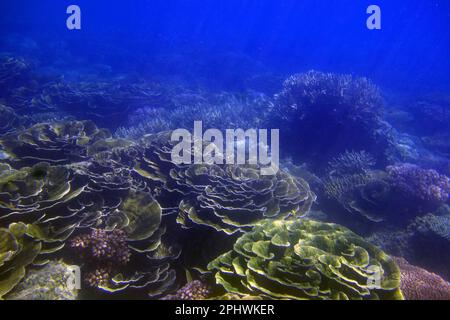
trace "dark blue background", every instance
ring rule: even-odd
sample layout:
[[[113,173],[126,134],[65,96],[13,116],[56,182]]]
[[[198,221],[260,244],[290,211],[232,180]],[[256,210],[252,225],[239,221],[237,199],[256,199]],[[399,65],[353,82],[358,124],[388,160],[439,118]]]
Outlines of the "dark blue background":
[[[135,52],[136,56],[149,55],[161,51],[177,53],[182,48],[205,47],[216,52],[231,51],[248,56],[268,68],[288,74],[313,68],[323,71],[336,71],[368,76],[383,87],[407,90],[448,90],[450,82],[450,1],[444,0],[340,0],[272,0],[140,0],[118,1],[94,0],[48,0],[44,1],[4,0],[0,5],[2,34],[14,32],[37,38],[60,40],[66,42],[71,55],[92,56],[94,61],[100,44],[109,44],[112,51],[125,49]],[[69,4],[78,4],[82,10],[82,30],[74,33],[65,28],[66,8]],[[366,28],[366,8],[371,4],[378,4],[382,10],[382,31],[371,31]],[[128,54],[130,60],[135,58]]]

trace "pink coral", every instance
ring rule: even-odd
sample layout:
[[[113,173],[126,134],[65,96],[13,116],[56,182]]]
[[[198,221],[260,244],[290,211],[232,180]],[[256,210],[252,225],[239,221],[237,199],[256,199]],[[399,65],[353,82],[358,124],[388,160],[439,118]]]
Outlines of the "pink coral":
[[[210,289],[206,284],[199,280],[195,280],[188,283],[180,289],[173,295],[166,296],[163,300],[203,300],[207,298],[210,294]]]
[[[403,258],[394,258],[401,271],[401,290],[406,300],[450,300],[450,284],[437,275],[419,267],[411,265],[408,261]]]
[[[84,279],[90,287],[95,287],[107,284],[113,274],[119,270],[123,266],[127,265],[131,257],[131,252],[128,246],[126,233],[121,230],[108,231],[101,229],[92,229],[90,233],[77,236],[70,241],[70,246],[79,253],[81,257],[85,258],[87,271]]]
[[[448,177],[440,174],[436,171],[431,169],[424,169],[415,165],[406,163],[400,165],[388,166],[386,170],[391,178],[393,186],[397,188],[401,193],[411,198],[429,202],[438,205],[447,201],[449,197],[450,189],[450,181]]]

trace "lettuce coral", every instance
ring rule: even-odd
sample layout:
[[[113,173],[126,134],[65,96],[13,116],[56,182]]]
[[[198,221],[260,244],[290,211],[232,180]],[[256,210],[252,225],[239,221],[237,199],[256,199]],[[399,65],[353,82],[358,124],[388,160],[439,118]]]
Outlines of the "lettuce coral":
[[[243,235],[234,245],[234,249],[220,256],[211,262],[208,267],[215,275],[216,281],[229,293],[243,295],[257,295],[272,299],[403,299],[400,289],[400,272],[393,259],[382,251],[347,229],[338,225],[318,222],[310,220],[264,220],[250,232]]]

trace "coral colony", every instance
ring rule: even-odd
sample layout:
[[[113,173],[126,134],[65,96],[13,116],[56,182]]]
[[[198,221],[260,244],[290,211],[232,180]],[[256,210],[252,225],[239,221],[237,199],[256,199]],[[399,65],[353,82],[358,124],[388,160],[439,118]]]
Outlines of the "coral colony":
[[[245,131],[242,129],[227,129],[225,141],[226,152],[224,146],[224,138],[222,132],[217,129],[208,129],[202,134],[203,130],[201,120],[194,122],[194,134],[192,135],[185,129],[177,129],[172,132],[171,141],[182,141],[173,147],[172,152],[172,161],[178,164],[200,164],[204,163],[209,164],[232,164],[243,165],[247,164],[254,165],[261,165],[261,175],[272,175],[276,174],[279,168],[279,129],[271,129],[271,135],[269,138],[267,129],[249,129]],[[271,145],[270,150],[268,144],[268,138],[271,140]]]

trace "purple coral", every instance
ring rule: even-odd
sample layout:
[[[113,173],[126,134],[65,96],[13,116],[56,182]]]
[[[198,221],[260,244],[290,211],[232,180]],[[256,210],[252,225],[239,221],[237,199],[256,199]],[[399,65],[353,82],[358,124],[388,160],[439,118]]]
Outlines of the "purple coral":
[[[101,285],[105,285],[111,278],[111,275],[113,271],[113,268],[109,265],[110,266],[101,267],[94,270],[90,272],[88,272],[84,280],[85,280],[88,285],[92,287],[97,287]]]
[[[79,252],[82,257],[86,260],[88,272],[86,274],[85,281],[92,287],[97,287],[105,284],[110,280],[111,276],[119,268],[126,265],[129,261],[131,256],[131,252],[127,244],[126,232],[119,230],[108,231],[101,229],[92,229],[91,233],[79,235],[70,241],[70,246],[75,250]]]
[[[401,290],[406,300],[450,300],[450,284],[448,283],[438,275],[429,272],[421,268],[409,264],[408,261],[403,258],[394,258],[401,271]]]
[[[450,182],[448,177],[444,175],[440,175],[436,170],[428,169],[424,169],[418,166],[411,164],[402,164],[400,165],[388,166],[386,170],[391,178],[392,183],[395,188],[404,195],[410,198],[420,200],[435,205],[442,204],[448,200],[450,191]]]
[[[208,285],[203,282],[199,280],[195,280],[188,283],[174,294],[167,296],[162,300],[203,300],[207,298],[211,293]]]
[[[78,236],[71,240],[70,244],[72,248],[79,250],[84,256],[90,260],[103,261],[109,261],[119,265],[126,265],[130,259],[131,253],[128,247],[126,234],[124,231],[120,230],[107,231],[102,229],[92,229],[91,233]]]

